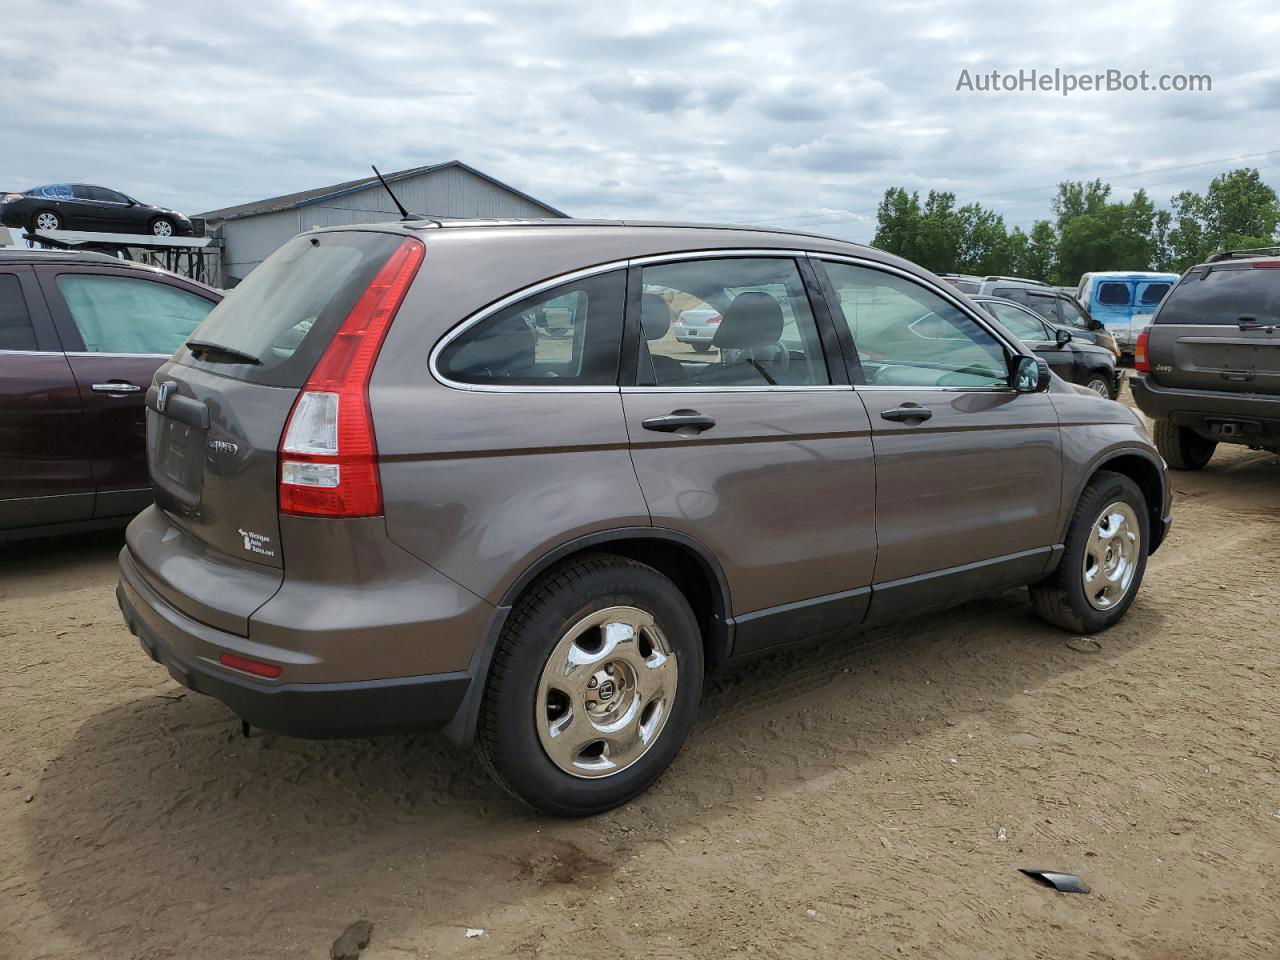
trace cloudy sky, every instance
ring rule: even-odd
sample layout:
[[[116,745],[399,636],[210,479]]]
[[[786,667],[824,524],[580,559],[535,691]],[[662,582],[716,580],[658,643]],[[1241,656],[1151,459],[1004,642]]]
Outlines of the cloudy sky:
[[[1200,189],[1222,169],[1249,164],[1280,186],[1280,11],[1274,4],[1240,0],[1227,13],[1199,2],[1151,3],[900,2],[894,3],[668,0],[633,3],[435,3],[418,0],[265,0],[181,4],[141,0],[5,0],[0,28],[0,190],[73,179],[110,185],[150,202],[196,212],[363,176],[373,161],[386,171],[458,158],[577,216],[697,219],[795,226],[865,242],[873,235],[875,206],[886,187],[941,188],[994,207],[1018,225],[1046,215],[1058,180],[1103,177],[1122,195],[1143,184],[1158,203],[1181,189]],[[1020,69],[1210,74],[1212,93],[956,92],[960,76]]]

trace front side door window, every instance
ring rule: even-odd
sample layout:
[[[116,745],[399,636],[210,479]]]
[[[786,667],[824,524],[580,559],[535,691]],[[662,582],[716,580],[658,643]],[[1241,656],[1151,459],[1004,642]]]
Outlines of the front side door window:
[[[1008,388],[1009,381],[1006,349],[992,335],[951,302],[915,282],[898,275],[851,264],[832,262],[825,265],[863,370],[867,385],[879,386]]]

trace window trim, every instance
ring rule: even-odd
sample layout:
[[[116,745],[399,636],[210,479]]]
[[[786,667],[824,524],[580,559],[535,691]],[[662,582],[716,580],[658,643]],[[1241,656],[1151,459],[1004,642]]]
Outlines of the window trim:
[[[733,392],[851,390],[851,384],[752,386],[691,386],[681,387],[639,386],[635,384],[637,361],[629,359],[625,345],[633,332],[631,299],[639,293],[632,290],[632,268],[658,263],[705,259],[769,258],[795,260],[803,278],[802,260],[824,255],[796,247],[754,248],[727,247],[654,254],[616,260],[556,275],[515,290],[463,319],[445,332],[433,347],[428,357],[428,369],[432,377],[443,386],[466,392],[502,393],[620,393],[624,391],[709,392]],[[618,383],[611,385],[524,385],[472,384],[455,381],[440,373],[438,361],[444,350],[463,333],[494,314],[530,296],[561,285],[616,270],[627,270],[627,297]],[[813,292],[805,285],[826,357],[826,343],[821,334],[822,317],[812,300]],[[825,361],[830,376],[831,357]]]
[[[1013,342],[989,322],[983,319],[961,299],[942,287],[931,284],[912,272],[871,259],[823,252],[807,254],[814,260],[844,263],[898,276],[926,290],[936,294],[959,310],[990,335],[1003,347],[1006,353],[1006,364],[1014,356],[1035,356],[1033,352],[1023,350],[1020,344]],[[859,364],[849,370],[852,377],[856,368],[855,391],[889,391],[991,393],[1004,394],[1017,392],[1012,386],[1012,375],[1008,386],[911,386],[866,384]],[[830,307],[832,320],[844,347],[856,349],[832,282],[823,268],[821,275],[824,288],[833,299]]]

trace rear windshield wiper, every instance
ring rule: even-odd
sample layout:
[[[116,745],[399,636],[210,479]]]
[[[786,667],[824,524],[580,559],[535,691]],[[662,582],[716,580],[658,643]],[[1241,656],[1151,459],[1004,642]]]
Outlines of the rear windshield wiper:
[[[198,359],[206,362],[243,363],[255,365],[262,365],[262,360],[252,354],[219,344],[196,340],[188,340],[185,345]]]

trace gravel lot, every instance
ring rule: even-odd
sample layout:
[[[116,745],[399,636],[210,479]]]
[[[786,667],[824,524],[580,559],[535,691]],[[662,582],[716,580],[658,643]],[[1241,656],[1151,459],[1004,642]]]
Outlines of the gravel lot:
[[[1036,620],[1017,591],[841,644],[814,645],[740,667],[711,680],[701,720],[675,768],[640,801],[589,822],[560,822],[525,811],[490,784],[473,758],[456,756],[431,737],[311,743],[257,733],[247,741],[221,704],[185,692],[145,657],[122,624],[113,599],[119,533],[0,546],[0,703],[0,958],[321,958],[351,920],[374,923],[365,959],[471,957],[865,957],[1277,958],[1280,950],[1280,458],[1232,447],[1200,474],[1174,474],[1176,524],[1129,616],[1094,651]],[[1094,889],[1090,896],[1060,895],[1021,876],[1018,866],[1080,872]]]

